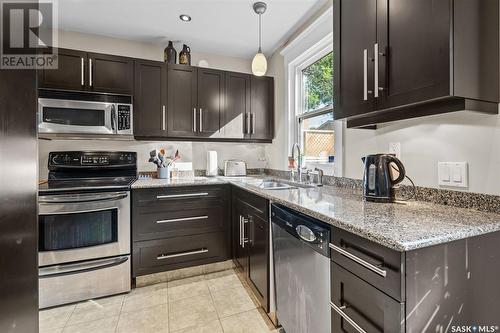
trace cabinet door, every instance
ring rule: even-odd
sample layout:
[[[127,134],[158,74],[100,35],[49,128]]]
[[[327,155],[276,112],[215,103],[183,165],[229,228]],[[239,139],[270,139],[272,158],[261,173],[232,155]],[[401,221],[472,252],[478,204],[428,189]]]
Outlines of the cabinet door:
[[[262,307],[263,305],[267,311],[268,291],[268,246],[269,242],[268,237],[268,222],[252,214],[249,217],[250,240],[249,245],[249,278],[252,283]]]
[[[354,325],[358,326],[366,332],[384,332],[389,333],[404,332],[404,304],[396,301],[358,277],[333,262],[331,264],[331,271],[332,283],[331,287],[332,299],[331,311],[332,319],[332,333],[359,332]]]
[[[451,1],[425,0],[420,1],[408,0],[378,0],[377,5],[377,40],[379,49],[378,62],[379,85],[383,90],[379,91],[379,98],[377,98],[377,109],[384,109],[419,102],[450,95],[450,30],[452,6]]]
[[[198,132],[199,135],[205,137],[220,137],[220,120],[223,114],[224,108],[224,72],[222,71],[202,68],[198,68]]]
[[[232,216],[233,232],[233,248],[234,254],[233,256],[237,264],[243,271],[248,272],[248,248],[247,241],[245,237],[248,228],[246,227],[248,223],[244,219],[245,215],[247,214],[245,204],[240,200],[236,197],[233,197],[233,212]]]
[[[84,90],[87,82],[87,53],[81,51],[62,49],[58,49],[58,69],[43,69],[39,71],[39,80],[38,84],[39,88],[59,89],[68,90]]]
[[[168,65],[168,100],[167,129],[169,137],[195,137],[198,131],[197,116],[198,112],[197,107],[197,68],[184,65]]]
[[[272,140],[274,131],[274,125],[273,121],[274,117],[274,80],[270,77],[259,77],[251,76],[251,92],[250,125],[251,139],[266,140]]]
[[[135,69],[134,110],[134,135],[138,137],[158,137],[165,136],[167,132],[166,123],[167,81],[167,71],[165,63],[152,61],[135,60]]]
[[[89,76],[88,83],[88,89],[97,92],[106,92],[120,94],[133,94],[134,85],[133,84],[133,78],[134,68],[133,59],[124,57],[92,53],[88,53]]]
[[[365,0],[334,0],[334,7],[334,69],[335,115],[336,120],[373,111],[374,107],[373,90],[373,64],[371,60],[373,56],[373,49],[376,38],[377,10],[377,1]]]
[[[246,117],[250,111],[250,75],[239,73],[228,72],[225,79],[226,85],[225,93],[226,95],[225,107],[223,119],[221,125],[221,130],[225,138],[243,139],[247,133]]]

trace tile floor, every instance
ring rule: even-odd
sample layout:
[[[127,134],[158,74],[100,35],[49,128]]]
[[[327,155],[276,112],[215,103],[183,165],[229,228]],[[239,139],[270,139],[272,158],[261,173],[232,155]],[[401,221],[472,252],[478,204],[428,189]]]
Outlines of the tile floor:
[[[111,332],[124,333],[239,333],[261,333],[276,332],[268,320],[257,307],[245,283],[241,281],[233,269],[224,271],[213,273],[136,288],[128,294],[108,297],[40,311],[40,333],[82,332],[103,333]]]

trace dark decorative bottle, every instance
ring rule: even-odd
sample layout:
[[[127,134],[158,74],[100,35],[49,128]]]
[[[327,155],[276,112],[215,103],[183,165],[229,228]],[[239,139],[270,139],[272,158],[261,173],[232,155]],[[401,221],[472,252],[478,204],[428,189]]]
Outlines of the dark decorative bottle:
[[[173,46],[173,45],[172,41],[169,41],[167,46],[164,51],[164,61],[169,64],[176,64],[177,52]]]
[[[179,64],[190,65],[191,65],[191,59],[190,48],[185,44],[183,44],[183,48],[181,52],[179,54]]]

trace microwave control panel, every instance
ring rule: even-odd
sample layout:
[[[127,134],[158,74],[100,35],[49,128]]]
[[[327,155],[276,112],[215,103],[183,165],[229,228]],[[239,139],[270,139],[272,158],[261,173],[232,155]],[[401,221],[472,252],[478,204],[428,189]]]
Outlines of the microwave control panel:
[[[131,106],[129,105],[118,105],[118,130],[129,130],[131,127]]]

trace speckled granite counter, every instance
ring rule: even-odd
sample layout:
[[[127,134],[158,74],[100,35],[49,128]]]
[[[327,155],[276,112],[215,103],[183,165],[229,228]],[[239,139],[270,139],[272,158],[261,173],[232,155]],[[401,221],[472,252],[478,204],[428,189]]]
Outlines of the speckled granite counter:
[[[301,188],[274,190],[265,190],[257,187],[263,177],[248,177],[232,178],[218,177],[212,178],[198,177],[190,180],[172,180],[142,179],[133,184],[134,188],[221,184],[229,183],[296,210],[380,244],[399,251],[406,251],[488,233],[500,230],[500,215],[472,210],[419,202],[393,203],[375,203],[363,201],[360,191],[327,186],[320,188]]]

